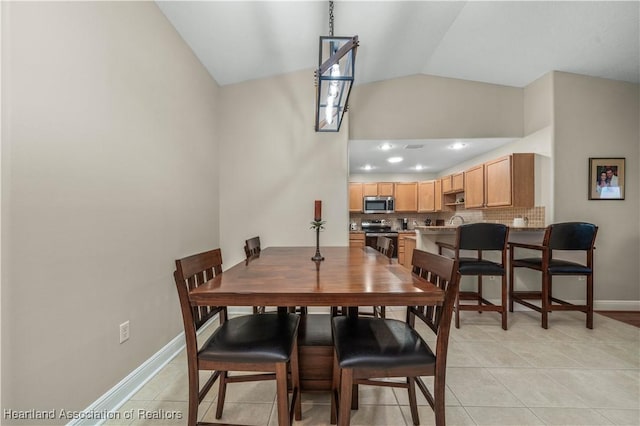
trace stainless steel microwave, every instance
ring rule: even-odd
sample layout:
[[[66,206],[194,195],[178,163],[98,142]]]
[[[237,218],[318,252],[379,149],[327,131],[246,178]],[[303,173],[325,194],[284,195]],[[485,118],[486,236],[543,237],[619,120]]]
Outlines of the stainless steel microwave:
[[[394,197],[386,197],[370,196],[366,196],[363,200],[363,212],[368,214],[375,213],[394,213],[395,209],[394,202]]]

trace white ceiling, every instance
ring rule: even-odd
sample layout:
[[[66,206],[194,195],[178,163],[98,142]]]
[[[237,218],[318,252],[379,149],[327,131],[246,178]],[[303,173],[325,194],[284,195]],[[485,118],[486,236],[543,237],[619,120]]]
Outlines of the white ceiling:
[[[523,87],[552,70],[640,83],[640,1],[576,1],[467,1],[335,1],[333,33],[337,36],[358,35],[360,42],[357,54],[355,85],[408,75],[426,74],[519,87]],[[157,1],[158,5],[220,86],[306,69],[318,67],[318,36],[328,34],[328,1]]]
[[[485,152],[490,151],[515,140],[508,138],[477,138],[475,139],[433,139],[380,141],[376,140],[350,140],[349,145],[349,169],[351,174],[373,173],[377,174],[384,173],[403,174],[422,173],[433,174],[480,155]],[[390,157],[398,157],[403,158],[401,162],[393,164],[387,161]],[[390,144],[393,148],[386,150],[380,149],[383,144]],[[460,144],[464,145],[460,150],[453,149],[454,144]],[[364,170],[365,165],[371,166],[371,170]],[[420,169],[415,168],[419,165]]]

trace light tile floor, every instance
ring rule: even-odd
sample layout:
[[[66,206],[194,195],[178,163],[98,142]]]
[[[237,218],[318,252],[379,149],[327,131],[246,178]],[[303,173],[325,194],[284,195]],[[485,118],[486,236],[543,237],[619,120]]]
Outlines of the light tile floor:
[[[553,312],[548,330],[541,329],[539,315],[532,312],[516,312],[509,315],[509,331],[501,330],[499,316],[488,313],[462,312],[460,329],[452,328],[449,351],[446,402],[447,425],[640,425],[640,329],[596,314],[593,331],[585,328],[585,314],[573,312]],[[186,359],[183,352],[168,364],[121,408],[122,412],[133,410],[133,420],[111,421],[107,423],[140,425],[185,424],[187,415],[187,392]],[[267,382],[229,384],[222,419],[216,421],[240,424],[269,426],[278,425],[275,407],[275,382]],[[405,390],[360,386],[360,409],[352,412],[351,425],[399,426],[412,424]],[[305,394],[302,399],[303,419],[296,425],[329,425],[329,394]],[[200,420],[215,422],[216,385],[199,407]],[[434,424],[433,412],[420,394],[419,413],[422,426]],[[397,308],[388,311],[388,316],[403,319],[404,311]],[[166,419],[143,418],[159,414]]]

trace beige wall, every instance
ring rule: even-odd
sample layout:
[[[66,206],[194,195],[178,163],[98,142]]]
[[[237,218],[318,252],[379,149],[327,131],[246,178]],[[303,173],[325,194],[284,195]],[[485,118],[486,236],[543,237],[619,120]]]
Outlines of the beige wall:
[[[2,407],[13,409],[84,409],[181,332],[181,322],[172,275],[174,258],[219,245],[217,142],[215,138],[217,86],[153,2],[3,3],[2,48],[2,320]],[[130,319],[131,339],[120,346],[118,336],[119,324]]]
[[[355,86],[350,103],[350,139],[402,139],[482,137],[518,137],[523,135],[523,90],[519,88],[425,75],[407,77]]]
[[[555,72],[553,76],[554,94],[554,141],[555,176],[554,191],[555,220],[559,222],[577,220],[589,221],[599,226],[595,256],[595,300],[610,300],[635,301],[630,307],[636,307],[640,296],[639,280],[640,276],[640,205],[639,188],[640,178],[638,166],[640,158],[640,85],[565,73]],[[626,157],[626,189],[625,200],[612,201],[588,200],[588,157]],[[556,286],[558,293],[565,291],[577,296],[575,291]]]
[[[341,133],[315,133],[314,128],[315,89],[312,69],[275,77],[222,87],[221,92],[220,133],[220,197],[221,245],[226,268],[244,259],[243,246],[245,239],[260,234],[262,246],[315,246],[315,233],[309,229],[314,211],[314,199],[322,200],[323,219],[327,222],[320,236],[321,245],[348,245],[347,140],[349,122],[343,122]]]
[[[182,331],[171,274],[174,258],[217,245],[222,246],[226,268],[241,260],[243,239],[260,234],[264,245],[313,245],[314,233],[309,229],[314,199],[323,199],[323,216],[328,226],[321,236],[322,245],[347,245],[347,139],[450,137],[523,137],[519,144],[553,150],[555,181],[552,192],[556,220],[589,220],[601,225],[597,254],[596,299],[638,301],[639,219],[638,191],[639,129],[638,86],[560,73],[547,76],[522,89],[427,76],[416,76],[355,87],[348,119],[342,132],[320,134],[313,131],[314,91],[311,69],[219,89],[153,3],[3,3],[2,70],[2,407],[83,409]],[[627,156],[627,200],[614,202],[586,201],[587,156]],[[118,323],[131,320],[131,341],[118,345]],[[47,356],[40,356],[39,347],[46,347]]]

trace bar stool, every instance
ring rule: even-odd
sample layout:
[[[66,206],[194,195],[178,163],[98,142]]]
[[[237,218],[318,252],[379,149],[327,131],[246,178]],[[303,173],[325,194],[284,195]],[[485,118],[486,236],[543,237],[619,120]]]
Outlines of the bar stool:
[[[455,306],[456,317],[455,322],[456,328],[460,328],[460,311],[492,311],[500,313],[502,318],[502,328],[507,331],[507,291],[506,258],[509,229],[506,225],[491,223],[472,223],[459,226],[457,229],[455,246],[444,242],[436,242],[441,255],[444,248],[454,251],[454,256],[458,263],[458,271],[461,276],[477,276],[477,289],[469,291],[459,291]],[[483,282],[482,278],[484,275],[493,276],[501,276],[501,305],[496,305],[483,297]],[[486,251],[493,251],[500,252],[501,258],[500,262],[484,259],[482,254]],[[469,250],[476,251],[478,257],[460,257],[460,250]],[[461,304],[460,300],[471,300],[477,302],[476,304]]]
[[[586,313],[586,328],[593,329],[593,257],[594,245],[598,227],[594,224],[582,222],[555,223],[546,228],[544,237],[541,245],[510,242],[510,252],[509,309],[512,313],[514,302],[528,307],[542,314],[542,327],[548,329],[548,314],[553,311],[580,311]],[[553,275],[578,276],[586,276],[586,300],[584,305],[576,305],[552,296],[552,279]],[[541,291],[514,291],[514,270],[517,266],[541,271],[542,275]],[[582,263],[554,258],[555,250],[564,251],[584,251],[586,255],[586,262]],[[541,257],[515,258],[515,248],[537,250],[541,252]],[[534,305],[526,300],[541,300],[541,306]]]

